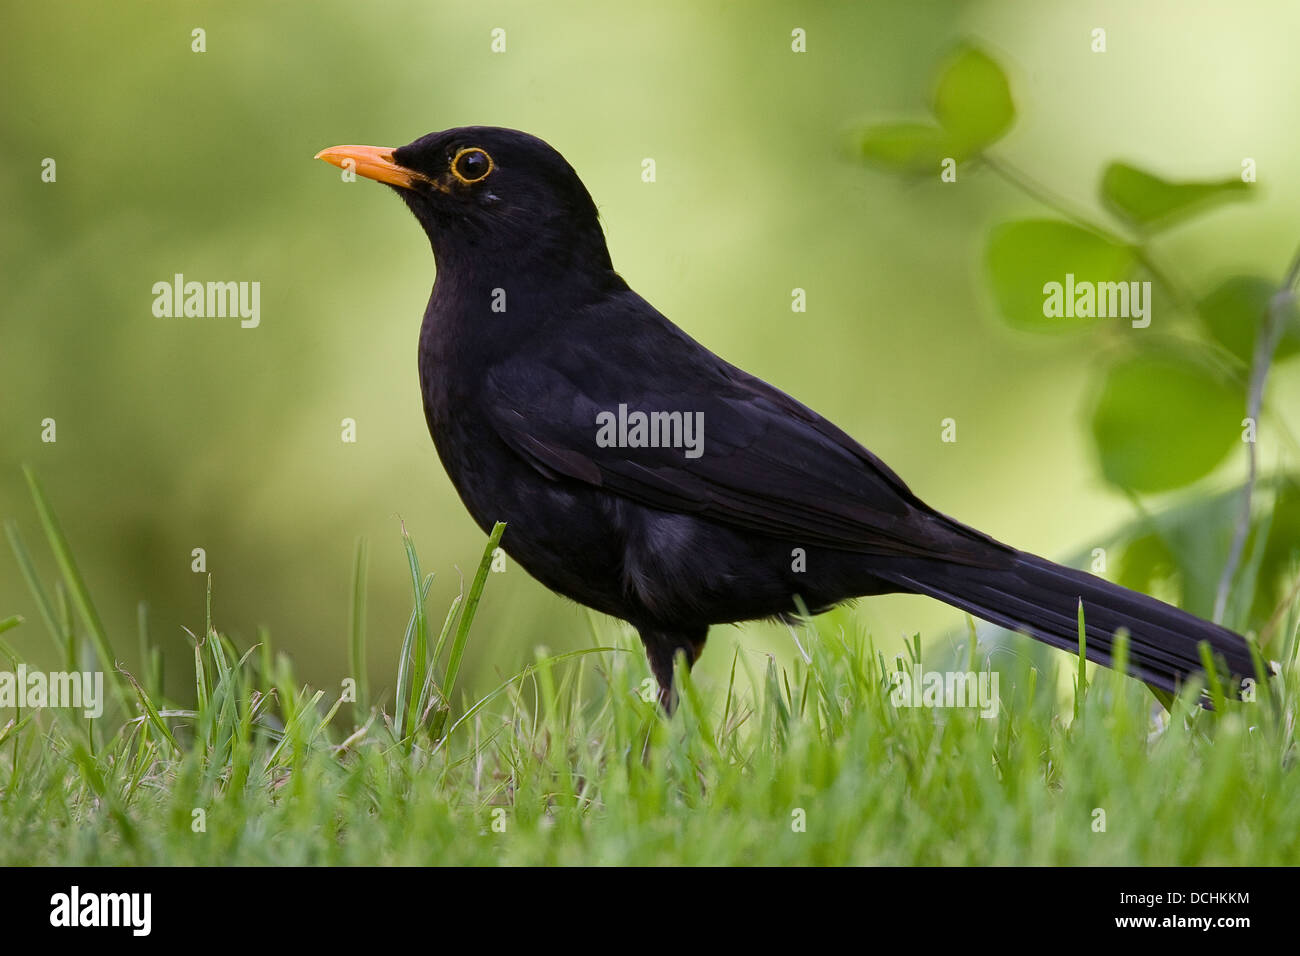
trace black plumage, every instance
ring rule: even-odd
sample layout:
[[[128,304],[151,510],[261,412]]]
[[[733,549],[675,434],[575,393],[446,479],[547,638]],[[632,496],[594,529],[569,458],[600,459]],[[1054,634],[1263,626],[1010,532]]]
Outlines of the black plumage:
[[[642,638],[666,708],[671,706],[674,654],[696,660],[712,624],[791,615],[797,594],[814,611],[863,595],[897,592],[923,593],[1068,651],[1077,648],[1077,607],[1083,601],[1089,660],[1110,665],[1116,630],[1130,632],[1129,671],[1153,686],[1170,692],[1200,668],[1198,644],[1206,641],[1236,677],[1253,673],[1248,647],[1239,635],[1147,596],[1006,546],[928,507],[877,457],[833,424],[771,385],[729,364],[693,340],[627,286],[613,268],[594,204],[578,176],[557,151],[535,137],[513,130],[473,126],[430,134],[402,148],[336,147],[319,156],[393,186],[425,228],[438,270],[419,339],[419,376],[428,426],[441,460],[472,517],[486,530],[498,519],[509,523],[501,545],[518,563],[553,591],[634,624]],[[626,447],[598,441],[600,419],[633,412],[702,416],[702,445],[694,457],[682,447]]]

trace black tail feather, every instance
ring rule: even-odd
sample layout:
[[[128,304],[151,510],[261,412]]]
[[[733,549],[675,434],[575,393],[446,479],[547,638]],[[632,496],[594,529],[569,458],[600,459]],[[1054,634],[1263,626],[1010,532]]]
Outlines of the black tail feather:
[[[1241,635],[1144,594],[1116,585],[1089,573],[1065,567],[1021,551],[1012,558],[1009,567],[981,568],[936,561],[919,562],[882,575],[914,592],[930,595],[1008,629],[1024,632],[1052,646],[1078,653],[1078,604],[1083,601],[1087,659],[1113,667],[1114,636],[1121,627],[1128,632],[1127,672],[1152,686],[1174,693],[1191,675],[1203,672],[1199,644],[1207,641],[1215,658],[1223,658],[1234,681],[1255,675],[1250,649]]]

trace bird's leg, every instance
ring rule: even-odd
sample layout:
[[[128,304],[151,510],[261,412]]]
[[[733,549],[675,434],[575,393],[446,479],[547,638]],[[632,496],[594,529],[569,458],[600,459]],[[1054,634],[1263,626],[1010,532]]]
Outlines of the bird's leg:
[[[677,702],[677,694],[673,684],[674,661],[678,650],[684,654],[687,668],[692,666],[703,650],[707,636],[707,625],[698,628],[676,629],[652,627],[639,628],[638,631],[646,651],[651,670],[659,686],[658,700],[666,714],[672,715]]]

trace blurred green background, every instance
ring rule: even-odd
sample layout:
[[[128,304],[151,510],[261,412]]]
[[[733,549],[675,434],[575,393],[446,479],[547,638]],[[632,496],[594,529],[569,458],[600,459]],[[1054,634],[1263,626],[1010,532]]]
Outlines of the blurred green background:
[[[876,451],[934,506],[1017,546],[1059,558],[1088,548],[1134,514],[1134,502],[1103,482],[1087,433],[1100,343],[1012,331],[994,316],[981,266],[984,237],[996,222],[1046,211],[984,170],[963,167],[957,183],[902,179],[866,165],[847,148],[855,125],[925,114],[936,64],[962,39],[973,38],[1007,69],[1019,117],[998,151],[1084,209],[1097,210],[1097,177],[1116,158],[1180,179],[1230,177],[1250,155],[1261,177],[1255,201],[1224,206],[1160,238],[1163,260],[1197,296],[1236,271],[1280,276],[1300,233],[1300,72],[1293,63],[1300,10],[1294,3],[815,3],[665,2],[641,5],[487,0],[479,3],[8,4],[0,43],[4,298],[0,323],[0,517],[13,518],[51,570],[18,465],[31,462],[45,483],[117,648],[133,647],[137,600],[150,603],[153,635],[175,663],[187,655],[182,625],[201,629],[205,576],[191,572],[191,549],[206,548],[218,625],[246,646],[264,624],[310,683],[334,687],[345,672],[351,559],[358,535],[370,539],[371,682],[390,686],[411,596],[397,518],[410,530],[435,580],[428,605],[438,621],[483,543],[443,473],[423,423],[415,364],[417,331],[435,269],[419,227],[389,192],[366,181],[346,185],[312,154],[334,143],[403,144],[431,130],[472,123],[518,127],[547,139],[574,164],[599,205],[616,266],[633,287],[704,344],[818,409]],[[492,578],[467,651],[468,687],[481,690],[546,646],[557,652],[589,642],[584,610],[551,595],[514,565]],[[155,319],[151,286],[180,272],[193,279],[261,282],[261,327],[241,330],[236,319]],[[961,624],[959,612],[917,597],[863,601],[854,614],[885,646],[919,630],[929,639]],[[0,553],[0,616],[21,612],[30,623],[8,636],[39,660],[46,650],[35,610],[7,548]],[[783,628],[716,629],[701,672],[718,680],[740,635],[748,655],[793,652]],[[1269,398],[1275,408],[1300,407],[1300,371],[1293,362],[1276,368]],[[1244,471],[1237,451],[1205,484],[1228,488]],[[358,443],[340,442],[342,418],[358,421]],[[1107,29],[1107,53],[1089,51],[1092,28]],[[957,419],[958,442],[940,442],[940,421]],[[792,288],[807,290],[807,314],[791,313]],[[40,181],[43,158],[57,160],[57,183]],[[790,51],[794,27],[807,30],[807,53]],[[44,418],[57,419],[57,443],[40,441]],[[641,182],[644,157],[656,159],[657,182]],[[206,30],[206,53],[191,52],[192,29]],[[169,689],[183,695],[182,666],[171,665]],[[492,29],[506,30],[506,52],[491,52]],[[1286,450],[1261,446],[1270,469]]]

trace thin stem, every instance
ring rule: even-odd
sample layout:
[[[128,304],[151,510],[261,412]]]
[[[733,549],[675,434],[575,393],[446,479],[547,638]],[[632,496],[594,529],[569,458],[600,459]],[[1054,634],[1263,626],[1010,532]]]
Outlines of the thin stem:
[[[1117,237],[1111,230],[1097,224],[1062,196],[1013,165],[988,153],[983,153],[980,158],[982,163],[1010,184],[1045,205],[1055,210],[1067,218],[1107,236],[1126,243],[1122,237]]]
[[[1284,331],[1284,322],[1295,295],[1295,289],[1300,277],[1300,247],[1294,256],[1282,286],[1270,301],[1255,342],[1247,403],[1247,417],[1257,431],[1264,390],[1274,353]],[[1251,519],[1254,489],[1258,478],[1257,443],[1251,440],[1247,445],[1248,477],[1243,489],[1241,508],[1239,512],[1228,557],[1219,581],[1214,610],[1214,621],[1221,624],[1226,608],[1228,594],[1242,557]]]
[[[1011,185],[1080,226],[1098,234],[1110,242],[1131,248],[1137,260],[1172,297],[1179,308],[1186,309],[1191,300],[1188,294],[1154,259],[1142,239],[1132,240],[1095,221],[1060,195],[1003,159],[984,153],[981,158],[983,164]]]

